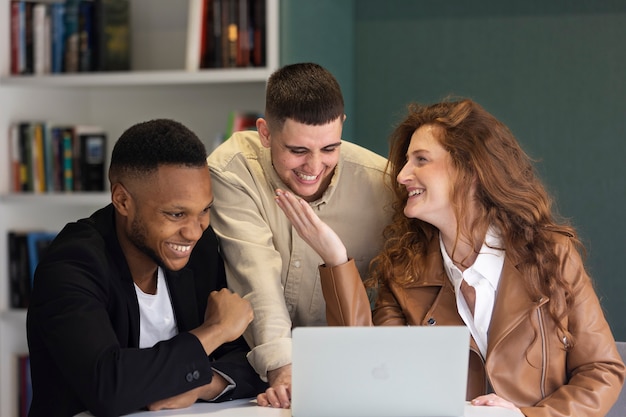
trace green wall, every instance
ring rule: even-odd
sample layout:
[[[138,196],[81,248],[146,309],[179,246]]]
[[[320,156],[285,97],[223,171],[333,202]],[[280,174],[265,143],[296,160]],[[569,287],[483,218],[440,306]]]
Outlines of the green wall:
[[[343,131],[344,139],[355,142],[359,142],[354,136],[356,125],[354,98],[354,0],[280,0],[281,7],[280,38],[280,60],[282,65],[300,62],[315,62],[325,67],[335,75],[342,89],[347,117]]]
[[[385,10],[381,10],[380,1],[360,0],[356,9],[355,38],[355,88],[357,135],[365,145],[382,153],[388,152],[386,138],[392,126],[403,115],[408,101],[436,102],[450,94],[471,97],[508,125],[531,156],[537,160],[540,174],[555,197],[559,212],[577,228],[587,246],[587,265],[616,338],[626,341],[626,275],[623,263],[626,258],[626,70],[626,1],[557,1],[529,0],[509,2],[451,0],[440,2],[394,0],[386,3]]]
[[[407,104],[412,101],[430,103],[451,95],[472,97],[510,127],[528,153],[537,160],[538,171],[555,197],[558,211],[578,229],[587,248],[587,265],[616,338],[626,341],[626,275],[620,261],[626,260],[626,222],[624,215],[626,204],[626,19],[626,1],[550,0],[479,1],[453,0],[438,2],[415,0],[376,0],[326,1],[282,0],[281,58],[283,63],[314,59],[338,75],[348,102],[347,137],[383,155],[387,154],[387,137],[393,126],[404,114]]]

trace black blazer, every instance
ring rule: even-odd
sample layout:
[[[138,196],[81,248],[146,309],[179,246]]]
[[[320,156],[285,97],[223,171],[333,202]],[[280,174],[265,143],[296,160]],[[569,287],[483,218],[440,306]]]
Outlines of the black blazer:
[[[116,235],[114,223],[114,208],[109,205],[85,219],[66,225],[49,248],[36,270],[32,296],[27,315],[27,331],[33,389],[33,397],[29,416],[72,416],[86,409],[97,416],[115,416],[138,410],[157,400],[173,396],[211,382],[213,367],[230,377],[236,382],[236,388],[218,400],[252,397],[267,388],[248,363],[245,355],[249,350],[242,338],[220,347],[208,358],[198,338],[187,332],[203,323],[208,294],[212,291],[226,286],[224,267],[213,230],[209,227],[194,249],[189,264],[180,271],[166,271],[166,280],[180,333],[170,340],[159,342],[153,348],[139,349],[139,308],[131,275]]]

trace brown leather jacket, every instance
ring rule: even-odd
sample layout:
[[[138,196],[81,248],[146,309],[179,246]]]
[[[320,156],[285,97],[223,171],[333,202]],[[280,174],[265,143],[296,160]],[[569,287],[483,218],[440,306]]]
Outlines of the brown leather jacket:
[[[561,265],[573,288],[574,304],[568,316],[564,318],[565,324],[575,339],[575,346],[568,353],[547,310],[549,300],[545,298],[538,300],[531,299],[524,285],[524,278],[511,259],[506,257],[496,297],[489,333],[486,361],[482,358],[475,342],[471,339],[467,400],[488,392],[490,386],[497,395],[516,404],[526,416],[566,417],[604,416],[618,397],[626,371],[590,280],[584,269],[580,257],[564,235],[559,243]],[[454,289],[444,270],[437,236],[430,244],[426,262],[426,272],[418,281],[406,286],[389,283],[380,288],[373,315],[363,285],[353,261],[331,268],[320,266],[323,293],[326,301],[328,325],[465,325],[457,311]]]

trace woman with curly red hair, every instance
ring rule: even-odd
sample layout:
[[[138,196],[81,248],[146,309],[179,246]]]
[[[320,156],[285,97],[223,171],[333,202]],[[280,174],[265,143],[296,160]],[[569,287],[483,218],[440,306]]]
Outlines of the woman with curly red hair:
[[[329,325],[467,325],[471,334],[467,398],[475,405],[494,405],[520,410],[525,416],[604,416],[616,400],[624,380],[625,368],[581,257],[582,245],[573,227],[554,218],[551,199],[536,174],[531,160],[506,126],[472,100],[446,101],[429,106],[411,105],[407,116],[393,131],[387,172],[396,180],[391,185],[395,195],[393,221],[385,230],[386,245],[373,262],[366,284],[378,290],[372,313],[365,288],[341,240],[304,202],[278,189],[276,200],[298,232],[326,263],[320,267]]]

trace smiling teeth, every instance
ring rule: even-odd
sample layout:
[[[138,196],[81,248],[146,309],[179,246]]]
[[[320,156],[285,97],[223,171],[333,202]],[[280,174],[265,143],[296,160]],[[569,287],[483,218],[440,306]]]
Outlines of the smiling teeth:
[[[191,249],[191,245],[179,245],[169,244],[170,247],[177,251],[182,252],[186,252],[190,250]]]
[[[425,191],[423,190],[411,190],[413,191],[409,191],[408,196],[411,197],[413,196],[422,194]]]
[[[297,176],[304,180],[309,181],[315,180],[318,177],[315,175],[308,175],[301,173],[296,173]]]

